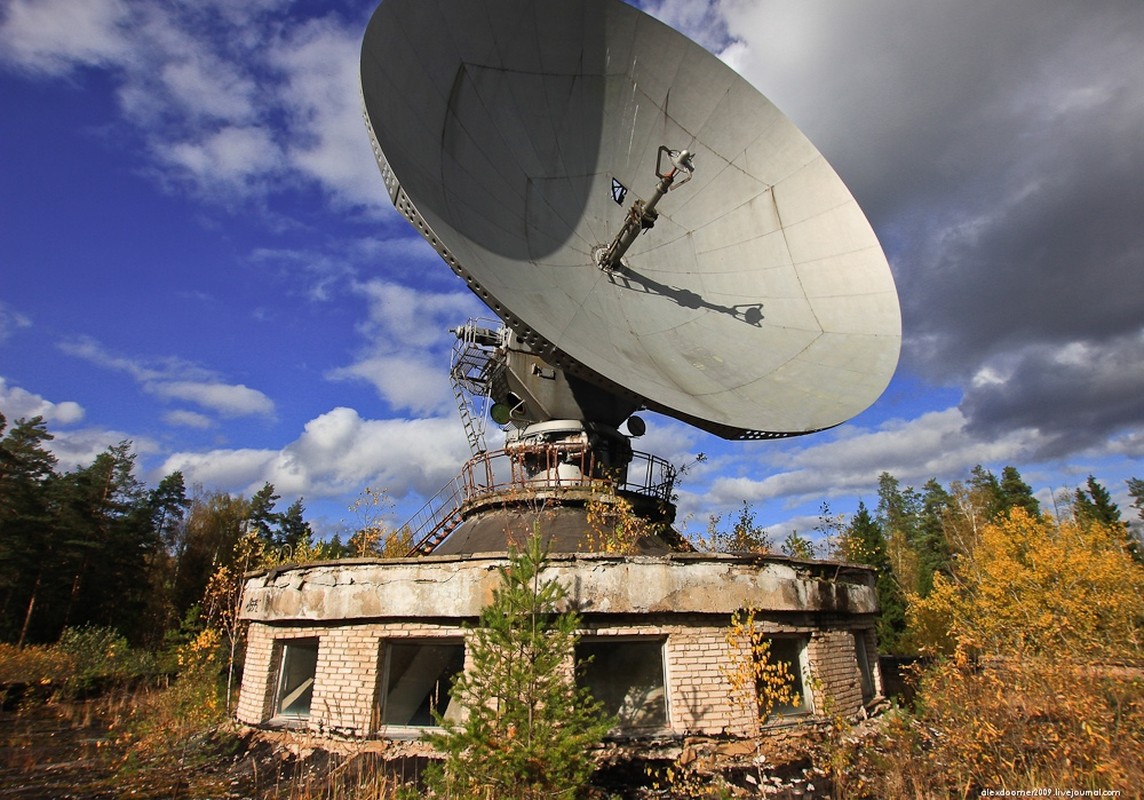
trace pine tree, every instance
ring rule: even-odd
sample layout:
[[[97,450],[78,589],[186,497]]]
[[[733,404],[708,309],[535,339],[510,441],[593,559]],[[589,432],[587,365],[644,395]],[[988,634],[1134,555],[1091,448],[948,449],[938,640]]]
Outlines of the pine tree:
[[[1006,466],[1002,470],[999,486],[1002,512],[1007,513],[1016,508],[1022,508],[1031,516],[1037,516],[1041,513],[1039,503],[1033,495],[1032,489],[1022,478],[1018,470],[1011,466]]]
[[[1074,513],[1079,521],[1086,522],[1097,522],[1108,525],[1122,525],[1120,511],[1117,505],[1112,501],[1110,492],[1090,474],[1087,479],[1085,489],[1077,488],[1074,497]]]
[[[1138,564],[1144,562],[1144,555],[1139,542],[1126,523],[1122,521],[1119,506],[1112,500],[1110,491],[1089,474],[1085,487],[1076,489],[1073,501],[1073,512],[1077,522],[1083,525],[1100,524],[1121,532],[1124,548]]]
[[[793,530],[788,533],[781,547],[783,554],[793,559],[810,560],[816,558],[816,549],[814,543],[809,539],[801,535],[797,531]]]
[[[1126,480],[1129,493],[1133,500],[1133,507],[1137,509],[1139,518],[1144,521],[1144,480],[1132,477]],[[1129,551],[1136,562],[1144,564],[1144,541],[1141,540],[1139,522],[1134,525],[1127,530]]]
[[[250,498],[247,520],[250,527],[262,540],[265,545],[272,546],[281,546],[275,540],[275,530],[278,525],[280,515],[274,512],[274,505],[280,498],[271,483],[267,482]]]
[[[183,473],[174,471],[163,478],[157,487],[149,492],[147,503],[150,510],[152,530],[159,544],[150,555],[147,566],[147,574],[149,585],[145,626],[149,633],[149,644],[157,644],[177,620],[173,599],[178,563],[176,556],[185,540],[185,518],[192,501],[187,497]]]
[[[61,566],[69,586],[56,633],[67,627],[91,623],[115,627],[130,640],[137,643],[145,633],[143,617],[147,605],[148,585],[146,566],[149,556],[159,547],[147,491],[134,474],[136,456],[129,441],[123,441],[99,454],[90,466],[69,473],[56,482],[58,508],[56,533],[61,543]]]
[[[288,507],[287,511],[279,515],[277,532],[273,542],[280,547],[288,548],[290,553],[296,553],[299,546],[308,547],[312,542],[312,530],[310,525],[304,518],[304,507],[302,498],[298,498]]]
[[[918,580],[917,591],[920,596],[927,596],[932,587],[935,573],[948,573],[952,559],[951,548],[945,532],[947,519],[952,512],[953,498],[935,478],[931,478],[923,487],[921,499],[921,509],[915,546],[918,557]]]
[[[467,638],[468,668],[455,681],[451,696],[466,709],[464,722],[437,719],[446,731],[427,737],[446,756],[443,764],[431,774],[429,783],[434,796],[452,799],[490,797],[525,800],[582,796],[595,765],[590,751],[613,725],[587,690],[576,685],[571,664],[581,622],[578,613],[556,611],[567,593],[557,581],[541,578],[546,555],[536,534],[520,552],[511,551],[508,565],[500,570],[502,581]]]
[[[174,471],[163,478],[155,489],[150,492],[148,502],[151,509],[154,529],[168,552],[174,552],[183,533],[180,529],[192,501],[187,497],[184,477],[181,471]]]
[[[921,499],[913,487],[900,488],[899,481],[889,473],[884,472],[879,475],[878,502],[876,521],[881,529],[890,565],[897,583],[904,591],[917,593],[922,582],[919,552],[921,548],[919,543],[921,519]]]
[[[1003,511],[1003,505],[1001,487],[995,475],[989,470],[979,464],[972,469],[969,483],[970,491],[974,505],[982,511],[985,521],[992,520]]]
[[[903,594],[894,574],[887,549],[887,543],[881,527],[870,514],[864,503],[860,501],[857,510],[844,534],[840,549],[840,555],[844,560],[870,565],[877,570],[876,589],[880,611],[879,619],[876,625],[880,648],[886,652],[896,652],[905,628],[905,603]]]
[[[56,542],[52,532],[49,492],[57,476],[55,472],[56,459],[45,445],[54,438],[47,430],[42,417],[17,421],[0,442],[0,639],[24,643],[37,603],[42,603],[46,573],[52,565]],[[0,433],[5,429],[6,421],[0,414]]]

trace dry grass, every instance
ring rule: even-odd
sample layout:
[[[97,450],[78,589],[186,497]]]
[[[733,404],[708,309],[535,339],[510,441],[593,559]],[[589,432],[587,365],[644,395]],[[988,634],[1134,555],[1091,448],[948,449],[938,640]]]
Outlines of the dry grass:
[[[860,740],[839,742],[839,760],[836,774],[840,798],[907,798],[978,797],[982,791],[1052,789],[1120,791],[1120,797],[1139,796],[1144,778],[1144,674],[1140,670],[1082,665],[1040,657],[978,665],[959,657],[934,665],[920,677],[917,714],[889,713],[877,732]]]

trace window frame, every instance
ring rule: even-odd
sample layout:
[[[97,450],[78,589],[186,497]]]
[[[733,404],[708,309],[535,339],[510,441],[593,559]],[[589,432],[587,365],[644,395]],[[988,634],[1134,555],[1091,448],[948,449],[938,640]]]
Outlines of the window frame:
[[[375,705],[376,722],[373,726],[376,731],[392,738],[416,737],[427,731],[432,732],[443,730],[435,721],[424,724],[387,722],[386,717],[389,710],[391,687],[392,652],[394,647],[437,647],[460,648],[460,667],[450,674],[445,694],[448,698],[444,712],[447,716],[454,702],[451,693],[457,677],[465,671],[467,655],[466,643],[463,637],[450,636],[446,637],[403,637],[385,638],[380,641],[378,657],[381,661],[381,667],[378,671],[378,681]],[[455,714],[463,714],[459,704]],[[440,672],[434,684],[440,680]]]
[[[784,658],[790,670],[792,666],[797,666],[798,693],[801,701],[799,706],[789,705],[775,706],[766,720],[766,724],[781,724],[783,721],[813,715],[815,711],[814,697],[809,685],[811,676],[809,656],[810,634],[778,633],[768,634],[764,637],[770,644],[768,648],[768,658],[773,661],[776,657],[775,641],[793,642],[796,648],[796,656],[797,664]],[[756,684],[756,697],[759,688]]]
[[[282,638],[274,641],[278,650],[270,719],[274,722],[290,725],[305,725],[312,716],[314,691],[317,684],[318,664],[321,647],[321,637],[315,636]],[[286,683],[294,666],[292,662],[296,660],[295,654],[313,651],[313,670],[305,669],[311,674],[287,692]],[[310,701],[306,703],[304,714],[288,710],[297,703],[300,698],[308,693]],[[290,704],[283,707],[288,699]],[[304,666],[309,667],[308,662]]]
[[[631,725],[617,718],[617,724],[609,733],[613,736],[636,735],[645,735],[651,732],[670,731],[672,722],[672,709],[670,687],[670,675],[668,655],[668,637],[663,635],[595,635],[589,634],[581,636],[574,649],[573,658],[574,679],[579,687],[586,688],[591,691],[590,685],[583,679],[582,662],[580,657],[581,647],[589,646],[637,644],[656,645],[659,649],[659,676],[660,680],[662,719],[652,723]],[[633,688],[630,684],[624,695]]]
[[[869,629],[853,630],[854,647],[856,660],[859,671],[860,688],[863,705],[870,704],[878,695],[874,670],[869,657],[868,637]]]

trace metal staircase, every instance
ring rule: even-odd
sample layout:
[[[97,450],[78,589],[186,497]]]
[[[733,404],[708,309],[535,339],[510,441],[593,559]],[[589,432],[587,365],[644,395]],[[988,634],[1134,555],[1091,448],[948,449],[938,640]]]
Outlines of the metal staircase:
[[[404,525],[409,529],[414,544],[405,557],[411,557],[429,554],[455,530],[462,520],[461,505],[465,496],[461,475],[451,480],[422,506]]]

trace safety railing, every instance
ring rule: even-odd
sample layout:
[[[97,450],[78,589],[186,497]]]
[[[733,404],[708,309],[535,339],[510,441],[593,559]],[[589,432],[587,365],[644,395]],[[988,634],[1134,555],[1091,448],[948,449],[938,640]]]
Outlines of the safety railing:
[[[460,473],[430,499],[406,524],[415,544],[409,555],[430,553],[454,528],[458,511],[464,503],[474,502],[486,497],[519,495],[522,499],[537,493],[581,488],[637,494],[668,503],[672,501],[677,471],[666,459],[636,451],[626,468],[602,465],[590,447],[581,443],[548,443],[510,446],[505,449],[477,454],[463,465]]]

